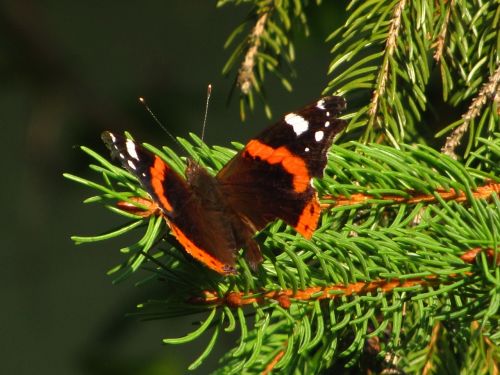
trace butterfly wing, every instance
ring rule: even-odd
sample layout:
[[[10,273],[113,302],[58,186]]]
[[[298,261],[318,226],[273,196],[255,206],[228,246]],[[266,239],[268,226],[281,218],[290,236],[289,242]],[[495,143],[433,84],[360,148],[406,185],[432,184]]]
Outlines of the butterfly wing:
[[[119,159],[124,168],[137,177],[141,184],[160,208],[168,223],[174,236],[190,255],[210,268],[222,274],[230,274],[235,273],[235,260],[234,256],[236,246],[232,231],[228,229],[223,213],[218,210],[208,209],[201,198],[194,193],[189,183],[158,156],[133,141],[122,136],[109,132],[103,132],[102,137],[103,141],[110,150],[113,157]],[[208,176],[205,171],[195,170],[192,174],[202,174]]]
[[[344,129],[346,122],[337,118],[347,105],[343,98],[335,96],[327,96],[297,111],[286,115],[280,120],[253,139],[216,175],[227,199],[237,212],[252,224],[255,230],[260,230],[268,223],[277,219],[282,219],[294,228],[306,238],[310,238],[317,226],[320,213],[320,207],[316,192],[311,183],[313,177],[321,177],[327,161],[327,152],[333,141],[334,136]]]

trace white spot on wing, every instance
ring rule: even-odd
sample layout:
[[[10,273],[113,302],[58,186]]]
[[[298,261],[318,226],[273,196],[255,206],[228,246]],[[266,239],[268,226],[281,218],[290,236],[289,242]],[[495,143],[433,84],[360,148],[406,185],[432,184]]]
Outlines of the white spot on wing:
[[[128,161],[127,159],[127,163],[132,170],[136,170],[136,166],[133,161],[129,159]]]
[[[325,110],[324,103],[325,105],[325,103],[324,99],[320,99],[317,103],[316,106],[318,109]]]
[[[129,140],[126,141],[126,146],[128,154],[133,158],[136,160],[139,160],[138,154],[137,153],[136,146],[133,141]]]
[[[325,128],[328,128],[330,126],[330,122],[328,121],[326,121],[324,125]]]
[[[116,141],[116,138],[113,133],[108,133],[113,143],[117,142]]]
[[[285,116],[285,121],[288,125],[292,126],[293,130],[297,136],[298,136],[307,131],[309,127],[309,122],[299,115],[298,115],[294,113],[290,113]]]
[[[305,152],[309,152],[310,151],[309,147],[306,147],[304,150]]]
[[[322,131],[318,131],[316,132],[315,133],[315,138],[316,142],[320,142],[323,138],[324,136],[324,132]]]
[[[328,110],[326,113],[327,118],[328,117],[330,117],[330,113]]]

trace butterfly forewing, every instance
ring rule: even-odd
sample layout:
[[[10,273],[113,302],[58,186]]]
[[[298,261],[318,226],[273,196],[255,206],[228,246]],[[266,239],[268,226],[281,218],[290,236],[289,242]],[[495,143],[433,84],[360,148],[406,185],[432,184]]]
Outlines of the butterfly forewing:
[[[316,193],[310,182],[313,177],[321,177],[327,161],[327,153],[335,135],[342,131],[347,122],[337,118],[347,105],[342,97],[331,96],[322,98],[298,111],[287,114],[275,124],[265,130],[249,142],[242,151],[238,154],[216,175],[228,199],[238,212],[248,218],[257,229],[261,229],[269,222],[279,218],[284,220],[307,238],[311,236],[317,225],[320,209]]]

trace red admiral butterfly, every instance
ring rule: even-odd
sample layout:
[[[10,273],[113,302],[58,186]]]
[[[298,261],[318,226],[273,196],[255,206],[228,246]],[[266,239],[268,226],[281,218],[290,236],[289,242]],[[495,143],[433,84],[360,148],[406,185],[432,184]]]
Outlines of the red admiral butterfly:
[[[214,176],[193,160],[188,160],[185,178],[177,173],[158,156],[131,140],[110,132],[103,132],[102,138],[114,157],[118,158],[126,169],[135,175],[161,210],[176,238],[189,254],[210,268],[223,275],[235,274],[235,253],[243,246],[248,263],[255,269],[262,261],[261,251],[253,236],[270,222],[281,218],[307,239],[311,238],[317,226],[320,214],[320,206],[317,194],[311,183],[313,177],[321,177],[327,161],[327,152],[335,135],[345,127],[345,121],[337,118],[347,105],[342,97],[330,96],[321,99],[296,112],[290,113],[255,137]]]

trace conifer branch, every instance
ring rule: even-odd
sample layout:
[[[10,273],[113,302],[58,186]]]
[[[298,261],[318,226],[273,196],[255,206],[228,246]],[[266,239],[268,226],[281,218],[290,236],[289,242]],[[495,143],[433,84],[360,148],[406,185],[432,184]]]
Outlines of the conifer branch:
[[[463,123],[454,129],[450,136],[447,137],[446,141],[441,150],[441,152],[451,157],[456,159],[455,149],[459,146],[462,138],[467,131],[471,122],[472,121],[481,114],[481,110],[488,100],[495,100],[500,107],[500,65],[497,65],[496,71],[490,76],[488,82],[484,83],[478,94],[472,101],[467,112],[462,117]]]
[[[485,336],[479,322],[476,319],[471,325],[472,330],[479,333],[481,339],[487,347],[487,358],[490,360],[487,362],[492,364],[491,368],[489,369],[489,373],[497,375],[500,374],[500,365],[498,349],[497,345],[495,345],[489,337]]]
[[[239,70],[238,79],[238,83],[244,95],[248,95],[255,79],[254,72],[256,61],[256,55],[258,52],[259,47],[261,43],[261,37],[265,30],[265,25],[271,11],[269,10],[261,13],[257,21],[249,38],[249,47]]]
[[[140,241],[124,250],[125,262],[113,270],[116,281],[123,280],[141,269],[148,270],[147,283],[160,278],[176,291],[162,300],[143,303],[136,315],[144,319],[156,319],[204,312],[210,314],[197,330],[181,339],[167,339],[166,343],[182,343],[194,340],[215,326],[209,345],[193,366],[198,366],[211,350],[228,320],[241,325],[241,344],[224,359],[229,367],[247,366],[261,373],[268,365],[276,370],[311,366],[308,350],[319,350],[321,354],[320,368],[328,368],[341,353],[354,361],[363,351],[369,337],[380,337],[389,324],[395,332],[401,332],[399,322],[403,321],[402,302],[406,304],[407,314],[421,314],[431,320],[431,310],[420,311],[413,299],[446,305],[448,298],[458,298],[464,290],[469,296],[458,316],[468,315],[481,320],[474,308],[492,298],[486,291],[499,257],[492,234],[500,224],[497,211],[500,204],[493,192],[499,183],[476,175],[475,170],[423,146],[413,147],[401,145],[401,151],[386,146],[352,143],[343,146],[334,146],[323,179],[316,181],[320,196],[350,196],[360,193],[378,198],[368,208],[357,205],[333,207],[323,213],[322,223],[311,241],[306,241],[280,222],[271,225],[265,232],[261,245],[265,260],[259,274],[252,274],[242,258],[239,264],[240,274],[228,280],[219,279],[201,266],[182,256],[182,252],[169,246],[170,238],[164,239],[165,221],[132,176],[92,151],[82,149],[98,163],[91,168],[103,177],[104,185],[67,175],[72,179],[98,191],[88,202],[99,202],[132,221],[112,233],[90,238],[78,237],[79,243],[109,239],[140,228],[147,228]],[[219,147],[210,149],[196,136],[191,141],[179,140],[190,154],[215,173],[237,152]],[[381,197],[392,195],[410,200],[409,192],[421,198],[413,210],[406,201],[387,204]],[[166,162],[183,170],[183,162],[168,150],[155,150]],[[387,355],[389,342],[394,349],[404,344],[396,337],[380,341],[380,356]],[[390,310],[379,322],[369,318],[376,312]],[[243,310],[255,314],[256,326],[251,327]],[[424,216],[419,225],[410,224],[417,213]],[[495,148],[498,142],[488,140],[484,147]],[[434,200],[426,202],[426,209],[422,212],[423,204],[434,192]],[[391,357],[405,358],[400,350]],[[462,192],[470,199],[463,205]],[[339,349],[339,342],[351,344]]]
[[[384,58],[377,78],[376,87],[373,93],[368,112],[370,118],[368,128],[373,126],[377,112],[380,97],[384,94],[389,73],[390,60],[397,46],[397,40],[401,24],[402,13],[406,3],[406,0],[400,0],[394,8],[386,43],[384,51]]]
[[[494,249],[490,248],[488,249],[484,249],[477,247],[469,250],[462,254],[460,258],[465,262],[470,264],[474,263],[481,252],[485,253],[487,258],[489,262],[494,262],[496,258],[496,260],[496,264],[500,266],[500,255],[499,257],[495,258],[495,253]]]
[[[469,198],[464,192],[456,190],[452,188],[448,190],[437,188],[434,194],[421,194],[413,192],[407,192],[409,197],[404,197],[399,195],[381,194],[378,196],[360,193],[347,196],[338,195],[340,196],[325,195],[321,198],[324,200],[332,200],[336,202],[332,203],[321,203],[322,210],[334,207],[357,205],[361,203],[369,203],[369,201],[375,201],[379,204],[383,201],[387,201],[388,204],[416,204],[425,202],[428,203],[434,203],[438,201],[436,194],[439,195],[439,198],[445,201],[453,200],[457,202],[464,202]],[[478,186],[471,194],[476,199],[489,199],[493,193],[500,194],[500,183],[490,182],[482,186]]]
[[[437,345],[441,329],[441,322],[436,322],[432,330],[431,338],[427,349],[427,353],[426,357],[425,364],[422,370],[422,374],[425,375],[432,373],[433,365],[432,358],[437,350]]]
[[[451,9],[455,6],[455,0],[450,0],[446,5],[446,12],[444,20],[441,26],[440,33],[439,31],[438,37],[435,43],[435,52],[433,56],[436,61],[439,62],[441,61],[443,55],[443,51],[446,41],[446,37],[450,20]]]
[[[229,292],[225,296],[220,296],[218,292],[214,290],[205,290],[201,292],[201,296],[195,296],[188,298],[189,303],[213,306],[236,308],[254,304],[263,305],[278,303],[283,309],[289,309],[292,302],[309,302],[326,299],[333,299],[356,295],[369,295],[375,291],[379,291],[388,294],[392,293],[396,288],[411,288],[417,286],[426,287],[430,287],[443,284],[438,275],[428,275],[423,277],[396,279],[398,278],[385,279],[381,279],[368,282],[358,282],[345,285],[341,284],[319,287],[311,287],[304,290],[287,289],[277,291],[273,290],[269,291]],[[466,263],[470,264],[474,264],[480,253],[485,253],[490,262],[496,261],[496,265],[500,265],[500,256],[495,257],[495,251],[491,249],[474,248],[466,251],[460,258]],[[446,276],[452,280],[455,279],[461,276],[461,275],[451,273]],[[470,277],[474,274],[468,271],[462,274],[466,277]]]
[[[235,81],[241,92],[240,99],[240,117],[245,120],[247,107],[253,111],[255,104],[255,95],[263,102],[266,115],[271,118],[271,109],[265,101],[263,85],[268,72],[276,76],[286,90],[291,91],[293,87],[288,77],[294,74],[292,64],[295,59],[295,54],[292,31],[302,28],[305,35],[308,36],[308,26],[304,8],[308,1],[295,1],[253,0],[254,8],[251,18],[256,20],[250,31],[236,47],[224,66],[222,71],[224,75],[228,75],[232,70],[237,70],[237,75]],[[229,47],[247,28],[243,23],[236,28],[226,41],[225,48]],[[240,4],[241,0],[219,0],[218,7],[231,3]]]
[[[272,373],[278,363],[284,355],[285,354],[285,350],[280,350],[276,355],[276,356],[272,358],[272,360],[268,363],[266,367],[262,373],[262,375],[268,375]]]

